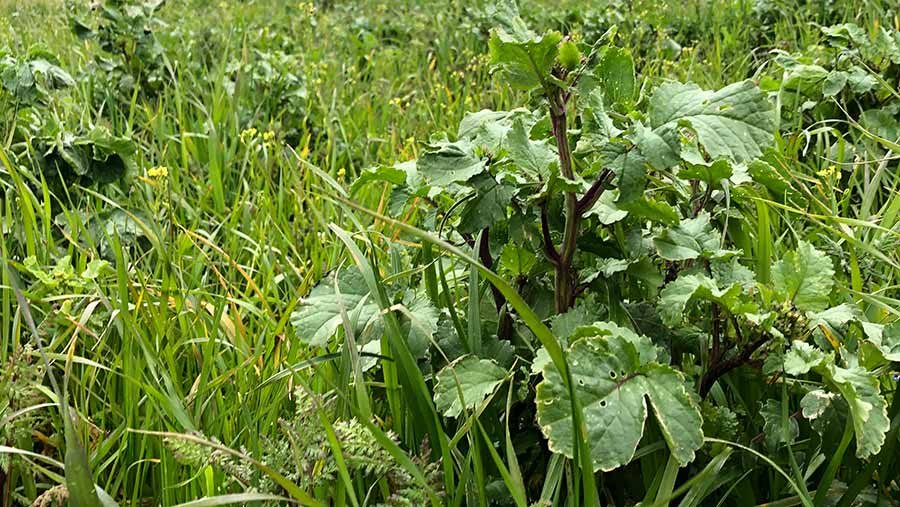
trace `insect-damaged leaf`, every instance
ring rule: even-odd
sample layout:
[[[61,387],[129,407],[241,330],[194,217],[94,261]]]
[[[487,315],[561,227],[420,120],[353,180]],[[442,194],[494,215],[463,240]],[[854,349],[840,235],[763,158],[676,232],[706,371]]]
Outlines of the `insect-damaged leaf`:
[[[629,50],[612,46],[603,49],[594,73],[598,80],[607,104],[613,105],[617,104],[630,105],[637,93],[634,61]]]
[[[699,408],[686,390],[682,374],[669,366],[657,363],[656,348],[649,339],[610,323],[600,323],[575,334],[567,355],[578,398],[582,406],[594,470],[612,470],[630,462],[641,438],[648,413],[646,404],[648,400],[670,450],[678,462],[683,465],[693,460],[696,451],[703,443],[702,424]],[[559,372],[552,363],[547,363],[543,370],[544,379],[537,387],[538,422],[549,441],[550,448],[569,457],[573,457],[573,445],[571,400]]]

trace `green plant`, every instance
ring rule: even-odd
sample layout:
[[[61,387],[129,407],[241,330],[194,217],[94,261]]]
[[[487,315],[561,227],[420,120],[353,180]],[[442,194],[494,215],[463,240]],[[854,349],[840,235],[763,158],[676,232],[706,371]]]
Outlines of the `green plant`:
[[[897,372],[900,251],[896,118],[895,5],[880,0],[814,1],[691,0],[686,2],[538,0],[522,4],[471,1],[281,2],[276,0],[151,2],[82,2],[0,0],[0,62],[5,80],[0,88],[0,260],[0,340],[0,360],[43,396],[16,401],[28,411],[12,421],[18,440],[0,448],[14,470],[0,489],[0,504],[67,502],[64,472],[83,483],[72,503],[109,491],[121,504],[236,504],[367,505],[407,501],[419,505],[845,505],[897,501]],[[581,214],[566,214],[571,197],[597,199]],[[568,232],[576,237],[568,271],[559,268]],[[572,178],[563,177],[560,145],[568,147]],[[41,337],[50,365],[38,368],[36,338]],[[37,432],[15,423],[36,416]],[[21,299],[10,289],[21,274]]]
[[[577,67],[571,63],[571,43],[556,32],[531,33],[510,3],[496,13],[500,27],[491,34],[492,61],[505,83],[529,92],[535,110],[483,111],[465,116],[454,139],[435,135],[415,162],[367,169],[353,185],[357,190],[379,180],[391,184],[388,210],[396,216],[410,216],[407,206],[426,206],[424,225],[450,241],[468,246],[483,268],[510,276],[530,306],[545,312],[569,365],[550,362],[530,334],[519,325],[499,286],[490,287],[492,305],[481,305],[479,276],[469,276],[466,307],[454,297],[442,264],[423,258],[422,285],[469,357],[481,358],[482,366],[470,365],[471,359],[457,360],[438,372],[434,403],[447,417],[478,409],[504,379],[493,344],[487,353],[482,344],[510,342],[517,354],[531,362],[537,390],[513,398],[526,406],[532,404],[550,450],[575,459],[573,466],[585,468],[583,499],[591,504],[590,476],[597,470],[612,471],[630,463],[640,447],[664,441],[677,465],[690,465],[704,442],[698,398],[714,397],[712,404],[747,431],[762,429],[773,453],[787,452],[791,488],[806,505],[813,501],[792,449],[795,421],[786,408],[805,391],[790,376],[814,371],[821,382],[850,407],[832,422],[839,428],[852,428],[859,458],[879,457],[889,426],[880,373],[891,360],[856,367],[867,346],[884,349],[875,324],[834,291],[832,260],[800,237],[780,261],[762,268],[745,262],[773,248],[769,238],[761,235],[757,215],[761,196],[770,191],[779,176],[763,156],[774,148],[776,118],[774,105],[752,81],[742,81],[711,92],[690,84],[666,83],[644,95],[628,52],[609,43],[615,32],[582,49],[586,55]],[[360,330],[372,330],[377,307],[360,307],[366,296],[345,286],[332,297],[358,296],[344,302]],[[755,386],[780,383],[781,387],[751,392],[727,381],[738,374],[752,378]],[[817,352],[806,369],[790,363],[804,345]],[[827,497],[839,460],[822,477],[817,502]],[[455,377],[461,400],[448,406],[446,384]],[[330,336],[338,324],[326,329],[317,326],[314,335]],[[646,423],[648,399],[657,424]],[[296,328],[302,340],[312,331],[302,324]],[[759,419],[754,399],[768,407]],[[837,348],[838,355],[827,355],[819,349]],[[565,62],[560,63],[558,49],[566,48]],[[590,452],[589,461],[579,461],[579,453]],[[854,338],[834,341],[837,332]],[[321,310],[319,300],[305,303]]]
[[[116,102],[120,94],[130,97],[135,91],[153,96],[161,89],[167,76],[165,65],[165,51],[156,33],[166,26],[156,13],[163,5],[165,0],[105,0],[96,4],[86,5],[75,2],[68,3],[69,21],[73,33],[81,39],[96,39],[103,53],[97,55],[94,64],[94,77],[98,80],[94,85],[98,99]]]

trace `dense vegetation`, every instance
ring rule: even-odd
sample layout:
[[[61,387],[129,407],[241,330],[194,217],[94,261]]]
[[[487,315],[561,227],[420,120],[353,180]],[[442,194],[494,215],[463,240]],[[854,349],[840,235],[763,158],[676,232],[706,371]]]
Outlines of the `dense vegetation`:
[[[892,2],[873,0],[520,1],[425,0],[281,2],[277,1],[0,0],[0,316],[0,507],[16,505],[462,505],[536,506],[651,505],[900,505],[900,192],[900,14]]]

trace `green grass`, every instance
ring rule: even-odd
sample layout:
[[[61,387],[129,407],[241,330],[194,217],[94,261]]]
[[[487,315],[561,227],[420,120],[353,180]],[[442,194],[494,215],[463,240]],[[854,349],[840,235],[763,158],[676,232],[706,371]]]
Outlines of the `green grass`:
[[[479,19],[479,2],[445,1],[321,2],[313,12],[304,4],[276,0],[166,3],[155,28],[165,52],[141,73],[161,80],[129,94],[111,89],[94,67],[99,44],[73,35],[59,1],[0,2],[0,49],[19,56],[38,46],[50,51],[76,80],[74,87],[57,91],[43,114],[57,116],[69,130],[97,124],[135,140],[134,172],[124,181],[102,186],[62,183],[37,169],[35,148],[12,133],[29,121],[9,97],[0,98],[0,220],[3,264],[16,272],[55,371],[68,371],[66,388],[96,483],[123,504],[174,504],[245,490],[228,472],[229,465],[253,468],[245,458],[204,466],[171,452],[178,433],[261,459],[272,446],[284,443],[279,429],[298,404],[320,412],[316,425],[334,457],[348,451],[338,437],[356,434],[338,423],[357,417],[373,447],[385,451],[423,492],[440,484],[444,492],[422,497],[435,505],[486,505],[487,490],[509,488],[511,504],[522,505],[542,490],[552,502],[572,478],[570,462],[517,463],[508,427],[504,442],[492,441],[476,411],[457,428],[443,429],[430,399],[430,382],[401,345],[383,346],[379,353],[392,357],[379,377],[365,376],[362,358],[337,346],[325,351],[301,345],[289,321],[299,299],[332,270],[357,264],[375,294],[383,289],[385,276],[411,277],[392,269],[404,254],[391,245],[451,247],[403,228],[426,223],[425,212],[410,211],[397,222],[365,214],[337,198],[331,180],[346,188],[364,168],[416,158],[431,134],[454,131],[467,111],[511,109],[530,100],[491,75],[486,55],[488,22]],[[883,2],[846,1],[820,12],[816,1],[799,10],[784,4],[765,33],[753,22],[755,1],[621,2],[607,10],[569,0],[529,3],[525,11],[542,27],[597,31],[618,20],[623,44],[633,44],[639,75],[648,88],[666,79],[693,81],[709,89],[770,71],[770,50],[799,51],[821,40],[814,23],[894,24]],[[804,136],[780,138],[782,161],[810,205],[804,209],[762,199],[745,225],[746,253],[764,267],[811,231],[829,237],[848,274],[846,291],[852,299],[867,302],[872,321],[899,315],[897,226],[900,216],[896,164],[860,163],[845,168],[842,193],[816,175],[829,164],[806,156]],[[0,364],[41,364],[6,268],[0,277]],[[701,496],[726,460],[754,459],[737,448],[710,462],[691,484],[663,461],[641,488],[651,505],[665,505],[674,491]],[[0,473],[0,506],[25,504],[50,488],[62,469],[20,456],[15,467]],[[328,505],[366,505],[391,488],[386,474],[373,485],[339,460],[333,482],[302,493]],[[60,415],[45,406],[31,430],[1,444],[61,459],[65,445]],[[14,406],[54,400],[48,384],[41,378],[1,382]],[[386,215],[389,194],[380,182],[354,194],[351,202]],[[39,282],[24,263],[30,256],[48,274],[67,255],[74,275],[58,274],[55,285]],[[519,314],[539,340],[554,343],[540,319],[521,308]],[[780,494],[757,493],[759,502],[796,495],[773,469],[767,469]],[[436,469],[428,469],[410,444],[426,437]],[[291,483],[303,483],[290,462],[265,463]],[[110,262],[97,278],[81,279],[79,275],[97,258]],[[837,140],[835,133],[815,132],[818,155]],[[443,256],[444,268],[468,269],[469,259]],[[299,404],[305,392],[328,401],[322,406]],[[465,295],[468,271],[449,283]],[[665,58],[674,40],[684,49],[678,58]],[[478,305],[460,307],[467,322]],[[148,176],[157,167],[166,167],[167,177]],[[486,469],[502,479],[485,485]],[[601,491],[618,490],[599,476]],[[395,303],[384,298],[376,303],[385,311]],[[396,432],[403,449],[386,432]],[[363,248],[349,258],[348,247]]]

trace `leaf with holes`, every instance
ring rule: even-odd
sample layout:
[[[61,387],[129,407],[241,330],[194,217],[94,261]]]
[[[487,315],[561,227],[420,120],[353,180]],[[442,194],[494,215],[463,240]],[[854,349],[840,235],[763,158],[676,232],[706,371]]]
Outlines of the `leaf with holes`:
[[[648,413],[648,401],[661,431],[672,454],[682,466],[694,460],[695,452],[703,443],[702,422],[698,406],[687,390],[681,373],[669,366],[655,362],[655,348],[648,338],[611,324],[601,323],[575,332],[567,355],[578,398],[582,406],[594,470],[613,470],[630,462],[642,437]],[[551,362],[544,366],[542,382],[538,385],[536,398],[538,422],[553,451],[570,457],[574,454],[572,427],[571,400],[560,373]]]

